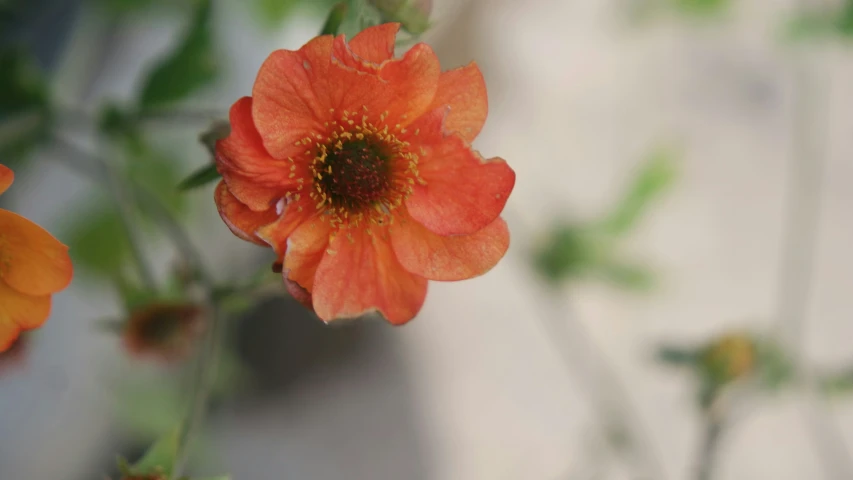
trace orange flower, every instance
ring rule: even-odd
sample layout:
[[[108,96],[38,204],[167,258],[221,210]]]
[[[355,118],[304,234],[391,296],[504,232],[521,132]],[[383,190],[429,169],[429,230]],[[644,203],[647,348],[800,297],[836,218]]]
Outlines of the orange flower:
[[[67,287],[72,277],[72,266],[67,247],[36,224],[12,212],[0,209],[0,352],[9,348],[21,331],[39,328],[48,317],[51,309],[51,295]],[[13,183],[14,173],[7,167],[0,164],[0,195]]]
[[[399,24],[386,24],[366,29],[347,43],[343,37],[319,36],[296,51],[274,51],[260,69],[251,96],[238,100],[231,109],[231,135],[216,144],[216,161],[223,178],[214,195],[222,218],[234,233],[245,240],[273,247],[283,262],[283,273],[288,289],[326,321],[377,311],[393,324],[406,323],[422,308],[428,280],[453,281],[479,276],[495,266],[509,246],[507,225],[499,216],[515,183],[515,172],[500,158],[485,160],[468,145],[480,131],[487,114],[486,86],[475,63],[442,73],[437,58],[429,46],[418,43],[401,58],[392,58]]]

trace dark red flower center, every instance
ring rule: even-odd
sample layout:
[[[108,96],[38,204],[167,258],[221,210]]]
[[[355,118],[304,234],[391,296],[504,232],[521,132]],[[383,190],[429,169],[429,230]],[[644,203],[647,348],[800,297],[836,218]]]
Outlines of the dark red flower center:
[[[325,160],[322,178],[317,180],[320,186],[330,198],[332,205],[345,208],[350,211],[359,211],[380,201],[387,193],[391,186],[389,156],[383,150],[383,146],[370,136],[340,143],[340,148],[331,147]]]
[[[316,203],[316,209],[324,211],[326,217],[335,226],[346,223],[357,225],[364,220],[381,225],[389,221],[390,212],[399,206],[412,191],[412,186],[420,180],[417,167],[418,156],[410,151],[409,143],[401,140],[397,135],[406,132],[399,124],[391,128],[385,123],[387,112],[380,115],[376,123],[370,122],[366,108],[359,114],[345,111],[340,119],[326,124],[330,128],[327,138],[317,134],[315,139],[307,138],[297,143],[303,145],[314,143],[316,155],[310,164],[313,187],[309,194]],[[293,195],[298,200],[299,192]]]

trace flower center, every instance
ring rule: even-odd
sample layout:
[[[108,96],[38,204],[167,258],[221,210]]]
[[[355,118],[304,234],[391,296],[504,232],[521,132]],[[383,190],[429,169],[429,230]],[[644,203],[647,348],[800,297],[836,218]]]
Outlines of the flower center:
[[[364,137],[360,139],[348,140],[328,150],[323,169],[317,169],[315,176],[320,190],[324,191],[330,199],[332,205],[345,208],[350,211],[359,211],[382,200],[391,188],[390,165],[391,158],[383,152],[383,145],[377,143],[375,137]]]
[[[298,143],[305,145],[314,144],[316,155],[308,166],[314,186],[309,196],[316,202],[316,208],[323,211],[334,227],[344,223],[358,224],[366,220],[381,225],[389,221],[391,211],[399,206],[412,191],[412,185],[420,180],[417,169],[418,155],[409,151],[409,143],[401,140],[397,135],[406,131],[398,125],[391,129],[384,124],[387,113],[380,115],[377,123],[371,122],[366,112],[360,116],[360,123],[356,123],[357,114],[345,110],[340,119],[326,124],[330,131],[326,138],[316,134],[316,139],[307,138]]]

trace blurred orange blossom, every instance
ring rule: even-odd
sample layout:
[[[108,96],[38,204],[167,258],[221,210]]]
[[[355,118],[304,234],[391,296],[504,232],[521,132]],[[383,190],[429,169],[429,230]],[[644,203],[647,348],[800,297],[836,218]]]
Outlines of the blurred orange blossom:
[[[501,259],[509,246],[509,231],[500,214],[515,183],[515,172],[501,158],[484,159],[469,146],[487,119],[487,98],[484,78],[475,63],[442,73],[436,56],[429,46],[419,42],[400,59],[393,56],[398,24],[384,24],[364,30],[347,43],[343,36],[319,36],[296,51],[275,50],[261,66],[251,95],[238,100],[230,110],[231,134],[216,144],[217,167],[224,178],[215,191],[215,200],[224,223],[241,239],[273,247],[283,265],[283,276],[289,291],[326,322],[377,311],[393,324],[402,324],[413,318],[424,304],[428,280],[450,281],[466,279],[485,273]]]
[[[0,208],[0,352],[9,348],[22,331],[40,327],[48,318],[51,308],[51,295],[66,288],[71,281],[73,270],[67,247],[38,225],[12,212]],[[0,194],[4,193],[13,183],[14,173],[6,166],[0,164]]]

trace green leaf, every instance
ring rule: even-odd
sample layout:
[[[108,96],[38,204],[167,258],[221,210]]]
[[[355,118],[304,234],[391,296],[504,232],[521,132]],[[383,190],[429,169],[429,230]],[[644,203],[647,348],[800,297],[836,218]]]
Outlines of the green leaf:
[[[656,285],[656,278],[653,272],[646,266],[607,260],[599,264],[597,270],[598,274],[608,281],[619,287],[629,290],[638,291],[649,291]]]
[[[175,50],[156,66],[145,81],[139,101],[142,111],[168,106],[183,100],[191,94],[214,81],[219,71],[219,67],[213,47],[211,23],[211,0],[201,0],[198,4],[192,20],[182,41],[176,46]]]
[[[673,152],[660,149],[651,154],[640,168],[627,190],[622,199],[611,214],[607,216],[602,226],[604,231],[613,235],[620,235],[628,232],[637,224],[642,215],[650,206],[653,200],[657,199],[674,181],[676,175]]]
[[[351,38],[366,28],[380,24],[382,21],[382,17],[378,9],[371,4],[368,0],[349,0],[349,6],[338,29],[338,33],[346,35],[347,38]]]
[[[208,165],[200,168],[180,182],[177,188],[181,191],[186,191],[201,187],[218,180],[222,177],[217,170],[216,165]]]
[[[94,273],[113,275],[120,271],[123,262],[129,258],[130,252],[130,247],[118,212],[103,195],[98,194],[87,203],[74,209],[76,211],[86,212],[86,216],[75,216],[66,233],[62,237],[68,245],[70,254],[75,266]]]
[[[849,395],[853,390],[853,368],[849,368],[844,370],[827,375],[823,375],[820,381],[821,388],[827,395]]]
[[[271,27],[279,26],[284,20],[288,18],[293,11],[295,7],[299,4],[299,0],[255,0],[255,7],[259,14],[259,17],[266,26]]]
[[[340,2],[331,9],[325,22],[321,30],[320,35],[337,35],[338,32],[344,20],[349,8],[347,2]]]
[[[756,341],[758,364],[758,373],[762,385],[766,390],[775,391],[788,384],[794,379],[795,369],[794,365],[790,357],[784,349],[777,343],[766,338]]]
[[[685,13],[699,15],[708,15],[720,13],[728,7],[730,3],[730,0],[673,0],[674,5],[680,10]]]
[[[598,263],[603,254],[604,245],[591,236],[588,230],[574,225],[562,224],[554,227],[542,244],[534,253],[534,267],[543,277],[552,282],[558,282],[571,277],[577,277],[589,272],[596,263]]]
[[[214,159],[216,155],[216,144],[218,140],[223,139],[229,136],[231,129],[229,121],[225,120],[216,120],[203,132],[199,136],[199,140],[205,147],[208,151],[212,159]]]
[[[176,429],[175,431],[163,436],[152,445],[138,462],[129,467],[130,472],[135,475],[157,475],[157,474],[170,476],[175,465],[178,445],[178,433]]]
[[[678,366],[694,366],[697,361],[699,353],[695,348],[687,348],[670,345],[662,345],[657,352],[657,359],[661,362],[669,365]]]
[[[181,176],[181,162],[169,152],[154,148],[143,141],[137,145],[129,144],[126,149],[128,156],[127,170],[126,175],[142,186],[149,190],[159,198],[176,214],[182,214],[186,212],[187,200],[175,186],[179,183]]]
[[[21,161],[38,143],[47,140],[52,114],[46,78],[37,66],[33,56],[23,49],[6,47],[0,50],[0,157],[7,166]]]

